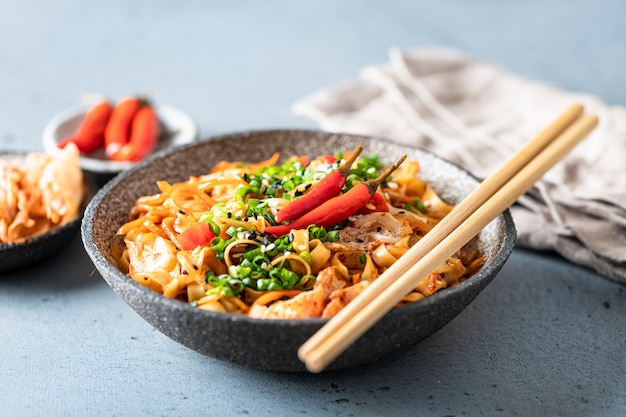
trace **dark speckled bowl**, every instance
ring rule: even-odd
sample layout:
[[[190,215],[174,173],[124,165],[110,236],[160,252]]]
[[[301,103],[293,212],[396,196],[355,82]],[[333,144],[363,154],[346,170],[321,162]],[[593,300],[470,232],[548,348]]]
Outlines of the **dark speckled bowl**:
[[[66,243],[79,234],[81,223],[81,214],[73,220],[61,226],[52,229],[44,233],[30,237],[23,242],[0,243],[0,272],[5,272],[29,266],[45,259],[53,255],[63,248],[67,246]],[[5,160],[23,160],[26,156],[26,152],[0,152],[0,159]],[[85,183],[86,193],[85,206],[93,190],[93,184]]]
[[[221,360],[261,369],[279,371],[305,371],[304,367],[297,357],[297,348],[325,323],[325,319],[287,320],[259,320],[237,315],[214,313],[195,308],[179,301],[166,298],[136,283],[118,270],[110,252],[113,243],[120,243],[115,231],[127,220],[127,216],[137,197],[158,193],[155,182],[163,179],[174,182],[187,180],[189,176],[207,173],[213,165],[222,160],[246,160],[252,162],[265,159],[278,149],[285,158],[295,154],[317,155],[352,149],[359,143],[365,148],[363,154],[378,153],[384,161],[393,161],[404,152],[421,163],[421,176],[433,185],[444,199],[455,204],[478,185],[477,180],[459,167],[423,150],[394,144],[384,140],[360,136],[296,130],[246,132],[222,136],[162,152],[117,177],[100,190],[86,210],[82,226],[82,238],[87,251],[100,273],[116,293],[142,317],[167,336],[196,351]],[[501,269],[514,247],[516,232],[511,216],[506,212],[481,231],[478,240],[479,248],[487,257],[483,268],[470,279],[456,286],[439,292],[421,301],[394,309],[330,365],[327,370],[352,367],[368,363],[393,355],[439,330],[471,303]]]

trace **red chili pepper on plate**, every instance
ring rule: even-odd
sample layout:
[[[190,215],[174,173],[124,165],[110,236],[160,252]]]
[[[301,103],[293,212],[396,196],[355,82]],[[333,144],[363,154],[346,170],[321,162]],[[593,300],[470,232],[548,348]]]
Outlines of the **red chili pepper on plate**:
[[[129,142],[133,120],[141,106],[141,101],[135,97],[126,97],[119,101],[113,108],[111,115],[104,134],[104,139],[105,153],[109,159],[118,151],[122,148],[122,146]]]
[[[63,149],[69,142],[73,142],[78,148],[81,153],[89,153],[97,149],[103,145],[104,141],[104,133],[108,122],[112,112],[112,107],[108,101],[104,100],[90,107],[81,122],[75,135],[63,139],[57,146]]]
[[[332,198],[340,194],[353,163],[362,151],[362,147],[358,146],[348,160],[343,163],[338,169],[329,173],[305,194],[300,198],[292,201],[288,204],[276,214],[275,219],[277,223],[293,220],[299,217]]]
[[[133,119],[129,141],[125,144],[115,153],[110,158],[117,161],[130,161],[137,162],[143,159],[151,153],[152,153],[158,141],[161,131],[160,122],[156,113],[152,106],[146,105],[141,107]]]
[[[355,185],[345,193],[332,198],[290,223],[273,226],[265,228],[265,232],[273,235],[280,236],[288,234],[293,229],[304,229],[313,224],[321,227],[330,228],[352,216],[365,206],[376,192],[379,185],[396,169],[397,169],[406,158],[405,154],[377,178],[361,183]]]

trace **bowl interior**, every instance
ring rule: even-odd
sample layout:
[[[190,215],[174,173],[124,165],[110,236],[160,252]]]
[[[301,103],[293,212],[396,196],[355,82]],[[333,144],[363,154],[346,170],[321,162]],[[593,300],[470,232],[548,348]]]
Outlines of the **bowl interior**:
[[[263,369],[285,371],[303,371],[304,367],[296,357],[297,348],[325,323],[324,319],[292,320],[260,320],[236,315],[213,313],[195,308],[175,300],[168,299],[134,282],[119,271],[111,254],[112,245],[123,243],[115,233],[125,221],[131,208],[138,197],[157,193],[156,181],[165,179],[170,182],[186,181],[189,176],[206,173],[221,160],[260,162],[279,150],[284,158],[304,154],[313,156],[353,149],[358,143],[364,147],[363,155],[377,153],[383,161],[393,161],[404,152],[421,163],[420,176],[429,182],[444,199],[451,203],[457,203],[478,185],[478,181],[461,168],[421,149],[399,145],[380,139],[361,136],[300,130],[275,130],[250,132],[221,136],[162,152],[117,177],[100,190],[87,208],[82,227],[83,243],[98,270],[114,291],[150,323],[169,337],[201,353],[227,361]],[[470,303],[498,272],[510,254],[515,242],[515,229],[509,213],[505,212],[480,232],[477,241],[478,249],[487,256],[483,268],[470,279],[454,287],[443,290],[423,300],[393,310],[356,342],[327,369],[337,369],[360,365],[385,357],[421,340],[444,326]]]

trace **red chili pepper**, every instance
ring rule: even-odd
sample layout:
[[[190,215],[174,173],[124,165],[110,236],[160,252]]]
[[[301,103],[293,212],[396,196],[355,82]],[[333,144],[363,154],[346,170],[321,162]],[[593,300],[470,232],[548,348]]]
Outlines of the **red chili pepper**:
[[[125,144],[129,142],[133,120],[141,106],[141,101],[134,97],[128,97],[119,101],[112,110],[111,116],[104,132],[104,139],[105,153],[109,159]]]
[[[129,161],[138,162],[150,154],[156,146],[161,131],[160,122],[156,113],[151,106],[145,105],[138,111],[133,120],[129,142],[123,145],[119,150],[111,156],[111,159],[119,161]]]
[[[205,244],[211,241],[216,237],[206,222],[201,220],[178,235],[177,239],[184,250],[192,250],[198,246]]]
[[[359,213],[364,214],[368,214],[376,212],[388,212],[389,210],[388,205],[382,194],[375,192],[371,198],[362,209],[359,210]]]
[[[300,198],[292,201],[288,204],[276,214],[275,219],[277,223],[293,220],[301,216],[330,199],[340,194],[353,163],[362,151],[362,147],[358,146],[349,159],[340,166],[337,170],[333,171],[328,174],[304,195]]]
[[[335,162],[338,159],[333,155],[326,155],[316,158],[327,164],[331,164]]]
[[[290,223],[265,228],[265,232],[275,235],[280,236],[287,234],[293,229],[304,229],[313,224],[322,227],[329,228],[345,220],[356,213],[365,206],[375,193],[379,185],[406,159],[406,155],[403,156],[391,166],[378,178],[357,184],[345,193],[332,198]]]
[[[298,160],[303,167],[308,165],[310,161],[309,160],[308,156],[304,155],[303,155],[299,157]]]
[[[104,141],[104,133],[112,111],[112,108],[108,101],[104,100],[93,106],[88,110],[80,124],[78,129],[75,135],[63,139],[57,146],[63,149],[69,142],[73,142],[82,153],[89,153],[97,149],[103,145]]]

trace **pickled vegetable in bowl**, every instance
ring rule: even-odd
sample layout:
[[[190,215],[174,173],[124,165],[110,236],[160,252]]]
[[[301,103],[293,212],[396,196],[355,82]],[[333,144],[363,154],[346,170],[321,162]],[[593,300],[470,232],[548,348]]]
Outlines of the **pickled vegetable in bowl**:
[[[5,271],[33,264],[45,258],[63,247],[63,243],[77,234],[83,210],[90,196],[91,187],[84,179],[78,163],[78,149],[73,145],[68,147],[54,157],[43,153],[35,152],[9,152],[0,154],[0,169],[2,180],[0,184],[0,270]]]

